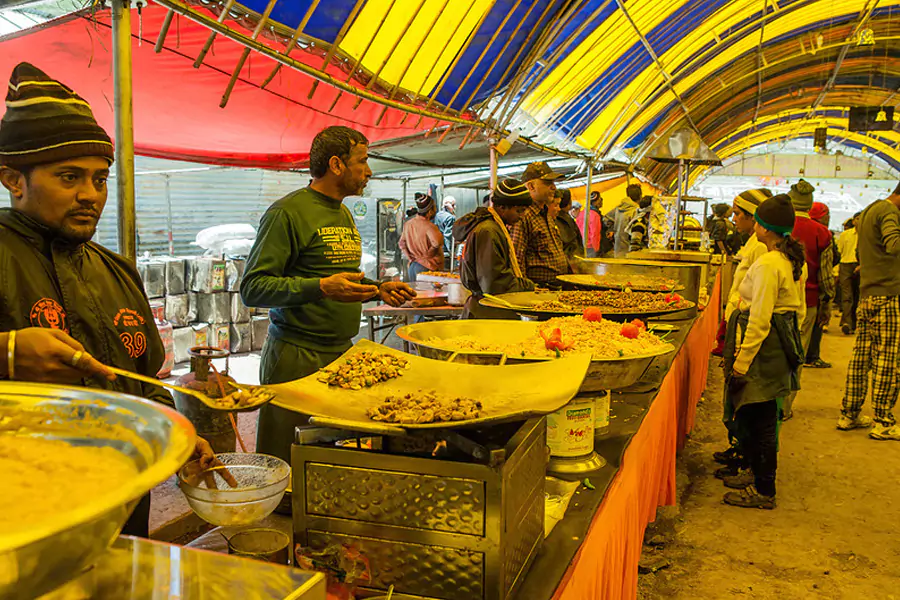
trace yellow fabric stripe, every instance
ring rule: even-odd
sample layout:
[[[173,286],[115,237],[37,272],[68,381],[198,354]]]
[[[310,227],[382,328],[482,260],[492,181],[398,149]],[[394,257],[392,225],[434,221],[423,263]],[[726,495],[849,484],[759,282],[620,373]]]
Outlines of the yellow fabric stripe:
[[[69,104],[77,104],[82,105],[90,109],[88,102],[75,98],[59,99],[46,96],[39,97],[14,101],[6,101],[6,106],[9,108],[14,108],[46,103]]]
[[[443,12],[444,0],[426,0],[408,30],[391,54],[391,50],[413,16],[418,2],[411,0],[397,0],[392,7],[390,0],[368,0],[340,45],[342,50],[356,59],[363,57],[361,66],[373,73],[381,69],[380,78],[393,85],[399,82],[402,88],[427,95],[431,93],[484,14],[493,4],[493,0],[450,0]],[[426,38],[429,28],[436,22]],[[367,52],[366,48],[375,36]]]
[[[21,82],[17,85],[13,85],[11,81],[8,84],[9,88],[14,91],[18,91],[20,88],[28,86],[45,86],[49,87],[54,86],[59,87],[62,89],[66,89],[59,82],[53,81],[47,81],[27,80]]]
[[[621,11],[617,10],[604,21],[596,24],[594,31],[565,57],[560,63],[537,87],[523,104],[523,109],[540,121],[549,117],[556,109],[575,98],[594,82],[597,77],[615,65],[625,51],[640,40],[633,28]],[[631,3],[625,7],[641,32],[651,31],[684,4],[686,0],[654,2]],[[655,66],[650,74],[655,73]]]
[[[705,44],[760,10],[760,3],[756,0],[735,0],[712,15],[660,57],[664,65],[676,66]],[[817,2],[797,10],[770,15],[766,23],[765,40],[770,40],[814,22],[826,21],[836,14],[859,14],[866,5],[866,0],[842,0],[838,3]],[[696,85],[710,77],[712,73],[742,54],[755,49],[759,41],[758,33],[752,33],[728,48],[718,51],[714,47],[709,52],[710,59],[696,63],[688,75],[676,85],[676,90],[682,95]],[[642,108],[628,107],[628,116],[638,114],[636,119],[615,142],[622,143],[638,133],[673,101],[674,97],[667,93],[651,105]],[[611,106],[587,128],[578,141],[586,147],[592,147],[601,142],[619,116],[618,112]],[[628,101],[643,102],[656,89],[640,78],[620,92],[616,106],[627,106]],[[879,7],[900,5],[900,0],[881,0]],[[736,77],[725,76],[726,83],[732,83]],[[662,78],[656,78],[655,82],[660,83]]]

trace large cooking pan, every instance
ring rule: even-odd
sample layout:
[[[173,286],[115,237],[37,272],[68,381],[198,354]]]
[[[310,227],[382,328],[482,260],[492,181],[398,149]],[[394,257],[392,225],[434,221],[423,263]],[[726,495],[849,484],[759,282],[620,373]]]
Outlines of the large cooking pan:
[[[548,318],[560,316],[582,315],[583,309],[579,308],[570,310],[558,309],[550,310],[536,307],[539,303],[549,301],[557,300],[561,292],[551,291],[539,291],[537,292],[520,292],[503,294],[483,298],[479,301],[482,306],[505,310],[523,315],[535,316],[541,318]],[[674,314],[691,309],[696,305],[692,302],[686,300],[680,307],[663,310],[616,310],[602,309],[604,318],[620,322],[632,320],[632,319]]]
[[[295,381],[268,387],[276,396],[271,403],[286,409],[331,420],[334,425],[350,430],[357,423],[361,430],[393,428],[399,433],[406,429],[442,429],[497,424],[552,413],[568,403],[578,392],[590,364],[590,356],[578,355],[558,360],[512,365],[505,368],[434,360],[409,354],[362,339],[333,364],[340,364],[350,355],[366,351],[393,354],[407,359],[411,365],[402,376],[357,391],[332,387],[318,380],[317,373]],[[441,394],[472,398],[482,401],[483,408],[480,418],[472,420],[421,424],[397,424],[372,421],[366,414],[367,409],[381,404],[387,396],[434,390]]]
[[[430,358],[445,360],[453,356],[456,361],[464,361],[472,363],[497,365],[503,363],[510,366],[525,363],[552,363],[567,359],[556,359],[539,356],[506,355],[479,351],[459,351],[441,341],[465,335],[475,337],[486,343],[499,345],[516,344],[538,334],[539,322],[504,320],[455,320],[426,322],[402,327],[395,331],[400,338],[416,345],[421,355]],[[578,392],[591,392],[628,387],[638,381],[654,358],[674,351],[674,345],[666,344],[645,354],[611,358],[593,358]]]
[[[602,275],[586,273],[587,274],[567,274],[557,276],[557,280],[566,288],[581,289],[600,289],[617,290],[630,289],[634,291],[661,292],[681,292],[686,288],[675,280],[638,274],[606,274]],[[660,280],[655,284],[653,280]]]

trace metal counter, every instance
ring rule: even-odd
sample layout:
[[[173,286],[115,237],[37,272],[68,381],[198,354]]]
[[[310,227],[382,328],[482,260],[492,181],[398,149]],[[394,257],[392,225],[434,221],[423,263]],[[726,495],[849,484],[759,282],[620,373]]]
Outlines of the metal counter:
[[[121,535],[97,562],[76,579],[48,594],[41,596],[39,600],[167,600],[175,597],[181,600],[274,600],[326,600],[326,583],[323,575],[259,561]]]

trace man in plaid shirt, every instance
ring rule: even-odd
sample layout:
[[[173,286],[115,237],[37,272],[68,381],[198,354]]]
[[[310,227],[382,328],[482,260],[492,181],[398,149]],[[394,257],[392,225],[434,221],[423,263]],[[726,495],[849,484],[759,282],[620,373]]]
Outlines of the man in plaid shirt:
[[[867,393],[869,373],[873,373],[872,402],[875,414],[875,424],[868,436],[880,440],[900,440],[900,428],[896,425],[892,411],[897,399],[900,382],[900,286],[900,184],[886,200],[873,203],[863,211],[859,218],[857,251],[860,268],[860,298],[857,314],[857,336],[848,370],[846,389],[838,429],[845,430],[872,426],[872,419],[860,415]]]
[[[553,172],[546,162],[535,162],[528,165],[522,178],[534,202],[527,210],[512,231],[512,238],[518,260],[527,278],[544,287],[559,287],[555,277],[569,272],[569,263],[563,248],[562,239],[553,219],[548,217],[547,205],[554,200],[556,189],[555,181],[563,175]]]

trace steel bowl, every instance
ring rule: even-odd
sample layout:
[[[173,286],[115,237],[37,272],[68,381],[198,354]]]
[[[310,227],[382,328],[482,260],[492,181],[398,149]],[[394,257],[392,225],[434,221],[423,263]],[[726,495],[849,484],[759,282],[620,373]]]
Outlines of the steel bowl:
[[[475,320],[430,321],[401,327],[396,330],[398,337],[416,346],[421,356],[437,360],[452,360],[471,364],[494,365],[555,360],[544,356],[516,356],[480,351],[459,351],[434,341],[468,335],[490,343],[503,344],[517,343],[537,334],[540,323],[533,321],[493,320]],[[674,346],[667,344],[648,354],[609,358],[593,358],[580,388],[579,393],[625,388],[637,382],[655,358],[674,351]]]
[[[202,468],[196,460],[186,464],[178,473],[178,484],[192,509],[202,518],[213,525],[222,526],[237,526],[255,523],[269,516],[280,503],[290,479],[290,466],[285,461],[269,455],[249,453],[225,453],[215,455],[225,467]],[[237,487],[231,487],[221,475],[222,469],[227,469],[237,482]]]
[[[154,487],[176,472],[192,452],[195,445],[195,433],[192,426],[182,415],[157,403],[124,394],[101,390],[3,381],[0,385],[0,435],[52,437],[72,444],[114,448],[134,461],[138,471],[133,479],[95,500],[86,502],[73,497],[71,508],[61,513],[50,515],[39,526],[23,531],[5,534],[0,531],[0,599],[34,598],[54,589],[71,579],[103,553],[116,538],[138,500]]]

